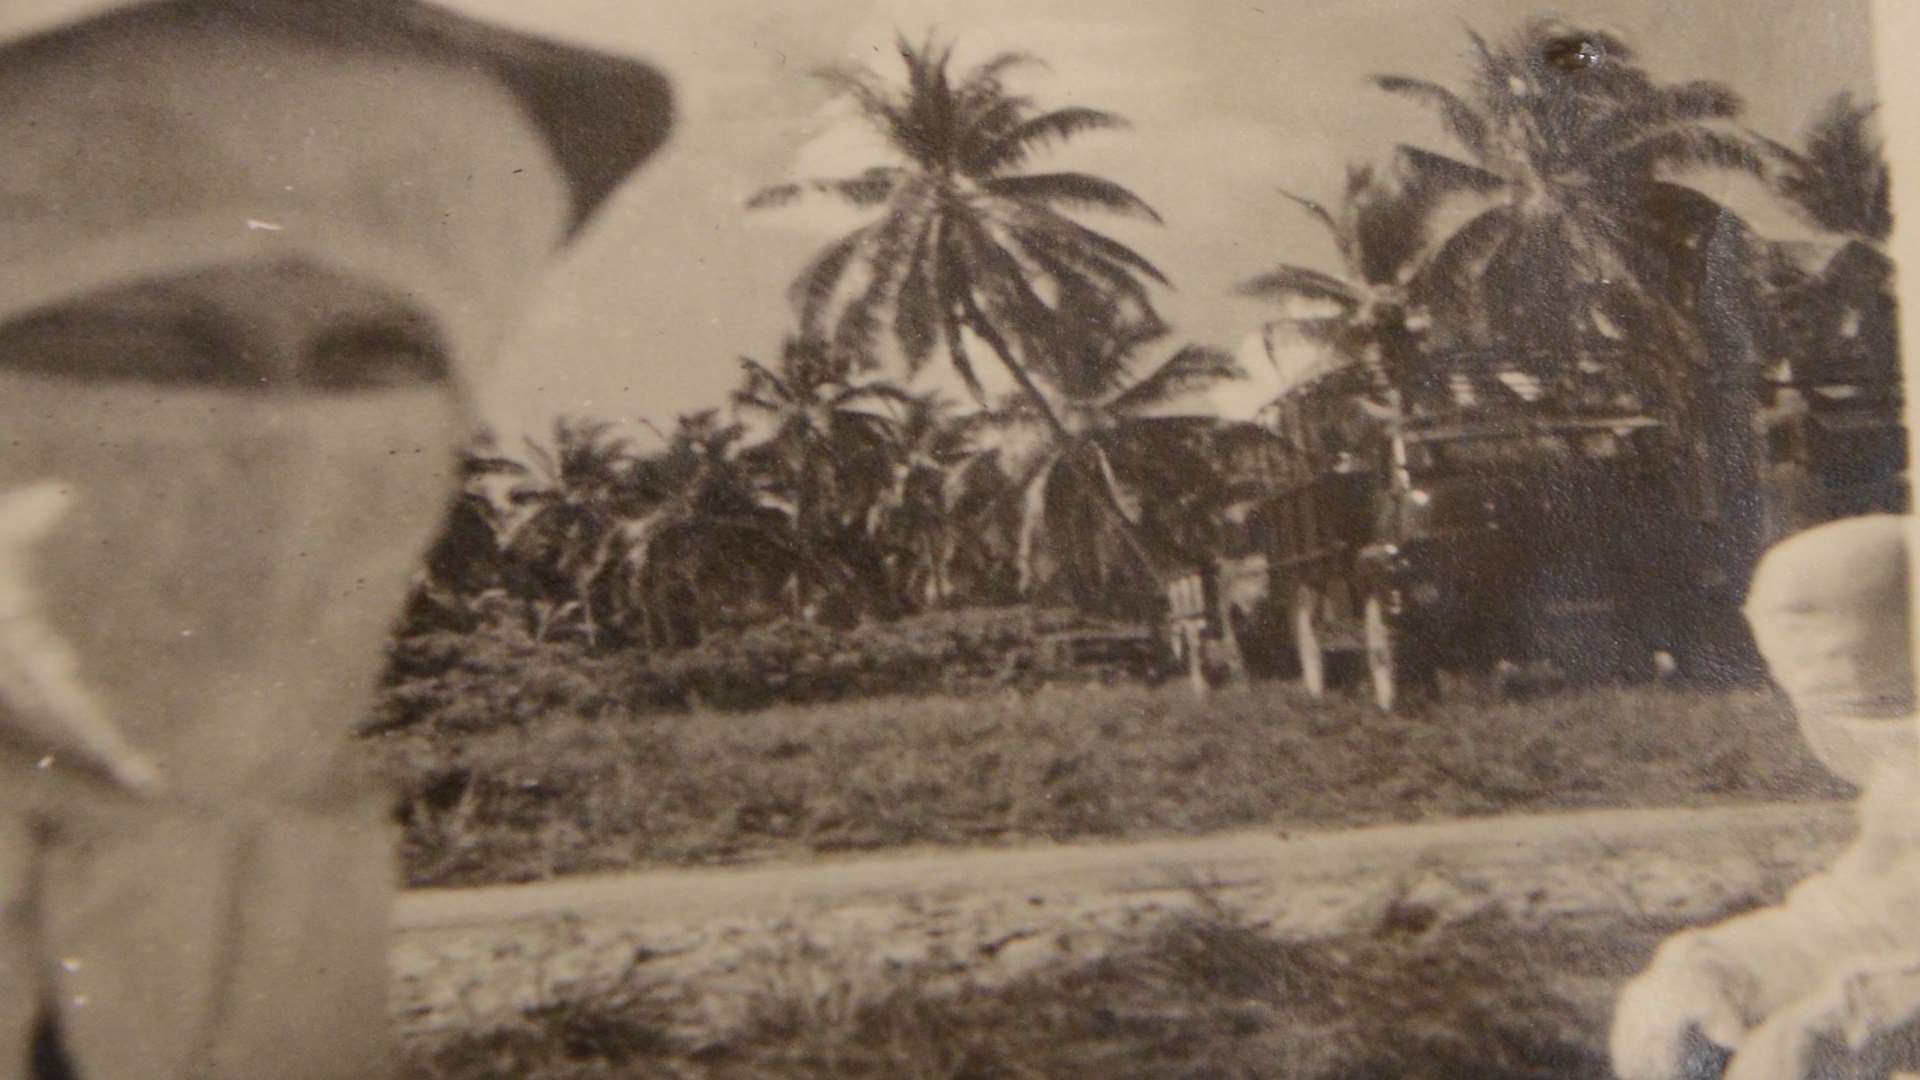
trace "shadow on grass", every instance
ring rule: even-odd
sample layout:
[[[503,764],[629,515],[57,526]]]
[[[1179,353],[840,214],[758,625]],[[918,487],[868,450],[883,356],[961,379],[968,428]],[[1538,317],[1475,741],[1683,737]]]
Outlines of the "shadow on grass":
[[[547,1011],[509,1032],[473,1033],[414,1048],[406,1080],[461,1080],[505,1076],[558,1080],[659,1076],[884,1080],[1016,1080],[1091,1077],[1106,1080],[1601,1080],[1610,1075],[1602,1050],[1612,997],[1675,924],[1615,917],[1543,926],[1492,914],[1425,931],[1389,921],[1374,933],[1313,943],[1280,943],[1217,904],[1205,904],[1105,959],[1033,974],[999,987],[941,985],[909,972],[878,992],[854,993],[830,980],[771,981],[748,1029],[719,1046],[678,1044],[643,997]]]

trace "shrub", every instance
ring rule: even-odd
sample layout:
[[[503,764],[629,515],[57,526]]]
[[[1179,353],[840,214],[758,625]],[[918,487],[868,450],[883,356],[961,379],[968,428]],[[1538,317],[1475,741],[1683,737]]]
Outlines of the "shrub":
[[[1036,643],[1047,634],[1094,626],[1076,612],[1015,607],[939,613],[839,630],[792,620],[712,636],[694,649],[654,655],[634,648],[593,655],[574,642],[538,641],[512,613],[493,609],[469,631],[434,630],[399,639],[392,645],[389,675],[368,730],[389,730],[424,724],[448,732],[468,732],[568,718],[599,719],[612,710],[635,714],[701,708],[733,711],[884,696],[975,692],[1032,676]]]
[[[392,647],[385,685],[367,726],[371,731],[406,727],[425,722],[447,732],[467,732],[572,717],[595,719],[619,702],[613,676],[618,660],[591,656],[573,644],[536,641],[517,619],[493,617],[468,632],[436,631],[397,640]]]
[[[640,687],[633,700],[650,706],[697,704],[720,709],[753,709],[779,704],[805,704],[884,695],[969,692],[1004,684],[1032,670],[1036,644],[1043,635],[1092,625],[1072,611],[1009,608],[967,610],[918,616],[889,623],[867,623],[845,632],[790,620],[710,638],[694,649],[653,658],[638,675]]]

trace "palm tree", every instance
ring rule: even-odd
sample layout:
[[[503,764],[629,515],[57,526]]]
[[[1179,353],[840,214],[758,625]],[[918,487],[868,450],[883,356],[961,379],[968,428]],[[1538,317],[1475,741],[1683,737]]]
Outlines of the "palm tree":
[[[1146,282],[1167,280],[1143,255],[1069,217],[1070,210],[1098,210],[1159,223],[1159,215],[1136,195],[1112,181],[1080,172],[1022,172],[1036,152],[1084,133],[1126,126],[1112,113],[1081,106],[1046,110],[1006,86],[1008,74],[1037,61],[1022,53],[1000,54],[955,78],[950,45],[897,43],[907,73],[904,85],[891,85],[871,70],[831,70],[821,75],[889,145],[896,160],[845,177],[771,186],[749,201],[752,209],[782,205],[808,194],[828,195],[877,217],[824,249],[803,271],[790,292],[808,336],[824,336],[836,351],[863,365],[872,363],[883,336],[897,343],[911,372],[918,372],[943,342],[954,371],[984,404],[985,391],[966,345],[969,333],[989,348],[1041,417],[1061,423],[1036,380],[1073,378],[1067,367],[1086,358],[1058,350],[1053,297],[1092,293],[1144,316],[1153,310]]]
[[[1434,109],[1460,152],[1456,157],[1408,146],[1399,150],[1412,182],[1447,211],[1460,209],[1462,223],[1438,237],[1424,273],[1429,287],[1467,298],[1477,346],[1530,359],[1537,375],[1593,386],[1595,370],[1671,421],[1691,474],[1697,512],[1720,522],[1728,549],[1749,553],[1757,537],[1756,456],[1751,437],[1759,356],[1759,259],[1751,232],[1735,214],[1675,177],[1699,169],[1761,171],[1752,141],[1732,126],[1743,104],[1731,90],[1712,82],[1659,83],[1636,63],[1633,51],[1620,39],[1536,19],[1497,49],[1470,30],[1476,61],[1470,92],[1462,95],[1433,81],[1380,75],[1376,86]]]
[[[625,487],[634,459],[631,441],[615,434],[612,422],[597,419],[579,420],[563,417],[555,419],[549,447],[530,437],[525,441],[530,461],[529,478],[513,488],[508,498],[523,515],[505,542],[515,591],[534,604],[536,637],[544,637],[559,618],[574,615],[590,648],[598,645],[602,619],[595,609],[595,586],[615,557],[620,522],[628,510]]]
[[[1875,105],[1857,103],[1844,91],[1829,100],[1806,130],[1804,152],[1759,136],[1771,159],[1773,188],[1806,220],[1843,241],[1816,270],[1785,263],[1778,300],[1780,352],[1799,361],[1855,375],[1882,379],[1897,376],[1897,334],[1892,261],[1887,249],[1893,224],[1888,163],[1871,122]]]
[[[1089,367],[1140,373],[1061,394],[1055,415],[1042,416],[1029,397],[1017,396],[977,419],[992,462],[1017,500],[1017,563],[1020,591],[1029,594],[1054,579],[1085,607],[1129,607],[1158,598],[1154,576],[1182,559],[1173,551],[1171,523],[1148,508],[1173,506],[1181,493],[1197,490],[1215,477],[1201,437],[1216,425],[1211,419],[1172,412],[1167,408],[1184,395],[1239,372],[1231,357],[1218,350],[1190,344],[1140,372],[1139,351],[1167,336],[1165,326],[1154,322],[1106,326],[1102,339],[1088,344],[1098,361]]]
[[[949,403],[937,394],[909,395],[895,407],[887,428],[887,483],[871,511],[868,530],[883,551],[893,591],[906,609],[929,610],[947,605],[961,588],[955,573],[968,537],[964,525],[981,502],[967,485],[968,466],[979,454],[968,425],[957,420]]]
[[[867,523],[886,486],[887,419],[879,409],[909,400],[904,391],[886,382],[855,382],[852,362],[815,340],[794,337],[785,343],[775,368],[743,357],[744,382],[731,396],[737,412],[769,421],[773,431],[758,449],[773,489],[793,504],[797,554],[793,601],[796,612],[806,613],[818,587],[856,587],[868,540]]]
[[[1850,92],[1843,91],[1830,99],[1807,128],[1805,152],[1757,135],[1775,162],[1774,187],[1816,225],[1839,236],[1881,248],[1887,243],[1893,224],[1889,170],[1882,145],[1871,124],[1877,105],[1855,102]]]
[[[1341,260],[1341,274],[1333,275],[1311,267],[1285,264],[1239,284],[1240,294],[1288,305],[1300,302],[1332,308],[1332,314],[1298,320],[1303,331],[1354,361],[1377,363],[1398,369],[1414,362],[1420,337],[1432,321],[1415,290],[1422,267],[1431,202],[1416,192],[1384,180],[1370,164],[1349,165],[1340,204],[1332,211],[1317,201],[1282,190],[1281,194],[1300,206],[1331,235]]]
[[[499,488],[502,480],[525,478],[527,467],[500,453],[494,433],[482,429],[461,453],[459,465],[462,486],[436,539],[427,554],[400,632],[403,637],[431,625],[471,629],[477,601],[504,586],[506,570],[504,541],[513,523]]]
[[[1713,82],[1657,83],[1638,65],[1628,44],[1607,34],[1575,31],[1547,20],[1535,20],[1498,49],[1469,29],[1477,63],[1470,91],[1463,95],[1432,81],[1393,75],[1375,77],[1377,87],[1434,109],[1463,154],[1450,156],[1407,145],[1399,149],[1412,183],[1432,198],[1454,196],[1467,203],[1463,222],[1438,239],[1428,274],[1477,298],[1483,337],[1498,336],[1505,347],[1521,342],[1537,355],[1570,361],[1599,339],[1618,337],[1627,323],[1650,350],[1705,366],[1712,352],[1692,302],[1703,289],[1707,248],[1724,255],[1745,245],[1745,229],[1729,211],[1672,177],[1692,169],[1760,168],[1751,141],[1729,126],[1743,108],[1734,92]],[[1576,38],[1587,47],[1574,53],[1554,46]]]
[[[720,422],[716,409],[681,416],[662,453],[640,458],[629,476],[626,498],[634,508],[619,524],[609,586],[630,600],[646,644],[653,649],[694,645],[711,628],[754,621],[767,615],[765,599],[780,594],[782,583],[792,580],[795,554],[791,510],[767,491],[739,450],[745,428]]]

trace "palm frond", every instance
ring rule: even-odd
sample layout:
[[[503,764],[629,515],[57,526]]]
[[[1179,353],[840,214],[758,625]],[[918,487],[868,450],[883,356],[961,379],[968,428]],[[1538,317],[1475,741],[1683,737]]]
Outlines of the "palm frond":
[[[1148,374],[1108,401],[1108,407],[1115,412],[1124,413],[1161,404],[1197,390],[1204,389],[1225,380],[1245,377],[1246,373],[1230,353],[1216,348],[1189,344],[1164,361]]]
[[[529,471],[526,465],[509,457],[496,454],[468,453],[461,455],[460,470],[465,479],[474,479],[491,476],[524,476]]]
[[[835,323],[831,341],[831,350],[836,357],[867,370],[878,363],[876,352],[882,326],[882,314],[885,304],[885,295],[877,290],[869,290],[846,304]]]
[[[1806,130],[1804,154],[1767,138],[1760,141],[1779,164],[1772,184],[1806,220],[1831,231],[1883,242],[1890,236],[1892,223],[1889,172],[1882,145],[1869,125],[1876,106],[1872,103],[1856,104],[1850,93],[1844,91],[1830,98]]]
[[[1790,146],[1749,128],[1743,130],[1744,135],[1783,166],[1797,171],[1807,168],[1809,164],[1807,158]]]
[[[835,322],[830,351],[838,362],[869,369],[877,362],[877,347],[883,316],[892,306],[901,280],[910,272],[919,241],[923,239],[928,221],[923,207],[900,208],[878,223],[864,245],[862,262],[869,275],[866,286],[844,306]]]
[[[1024,68],[1046,69],[1050,67],[1045,60],[1034,54],[1022,51],[1007,51],[996,55],[970,69],[955,88],[954,95],[962,104],[973,105],[985,101],[1005,98],[1004,85],[1006,76],[1012,72]]]
[[[817,71],[815,75],[831,92],[849,99],[868,123],[885,135],[891,136],[903,126],[904,117],[879,80],[872,72],[862,68],[842,67],[828,67]]]
[[[884,205],[894,194],[905,178],[905,170],[895,166],[874,166],[854,176],[845,178],[823,178],[779,184],[764,188],[752,195],[745,204],[748,210],[772,209],[790,205],[808,194],[819,194],[837,198],[857,208],[866,209]]]
[[[1123,527],[1131,528],[1139,524],[1137,513],[1129,513],[1120,509],[1128,504],[1126,488],[1122,485],[1108,450],[1097,443],[1092,443],[1088,446],[1100,481],[1105,490],[1105,501],[1109,509],[1117,512]]]
[[[744,206],[750,210],[780,208],[794,203],[804,195],[807,189],[806,185],[798,182],[788,182],[761,188],[748,198]]]
[[[1489,194],[1506,186],[1507,181],[1496,174],[1476,165],[1420,148],[1403,144],[1396,148],[1396,153],[1409,171],[1413,181],[1434,192],[1466,191],[1478,194]]]
[[[1653,134],[1626,142],[1610,150],[1604,162],[1604,170],[1617,176],[1637,178],[1653,177],[1660,170],[1685,170],[1707,169],[1740,171],[1764,179],[1765,166],[1758,149],[1740,135],[1701,127],[1670,127]]]
[[[792,400],[791,390],[779,375],[752,358],[741,357],[740,362],[745,381],[729,395],[736,408],[764,415],[776,415],[783,411],[783,403]]]
[[[972,278],[971,295],[980,301],[991,325],[975,329],[1010,337],[1018,343],[1020,356],[1013,361],[1027,366],[1028,371],[1046,368],[1055,358],[1047,354],[1050,346],[1055,345],[1056,313],[1034,289],[1034,279],[1013,252],[1009,251],[989,230],[986,222],[970,218],[955,218],[949,223],[958,234]]]
[[[1448,235],[1437,239],[1432,250],[1422,260],[1424,268],[1418,283],[1419,290],[1430,296],[1438,292],[1464,289],[1471,291],[1480,279],[1485,267],[1499,249],[1511,241],[1517,230],[1516,215],[1511,207],[1500,205],[1492,208],[1470,220]]]
[[[1297,266],[1282,266],[1239,283],[1234,290],[1238,295],[1277,302],[1298,298],[1330,301],[1350,310],[1359,306],[1362,299],[1352,284],[1315,269]]]
[[[971,163],[979,159],[984,150],[1030,116],[1038,106],[1031,97],[1012,95],[1000,95],[970,104],[961,123],[962,133],[952,155],[963,171],[973,172]]]
[[[878,401],[903,406],[910,406],[919,400],[917,396],[897,385],[887,382],[872,382],[847,387],[835,395],[832,403],[837,408]]]
[[[1022,165],[1037,151],[1051,144],[1063,143],[1083,134],[1095,131],[1121,129],[1132,126],[1125,118],[1104,110],[1085,107],[1068,107],[1047,112],[1023,121],[980,150],[977,157],[961,163],[970,175],[989,175]]]
[[[1284,188],[1277,189],[1280,195],[1299,206],[1318,222],[1339,243],[1344,244],[1344,233],[1333,215],[1323,203]]]
[[[1163,224],[1161,216],[1141,198],[1117,183],[1083,173],[1049,173],[998,177],[985,181],[981,186],[983,190],[995,196],[1050,205],[1098,209]]]
[[[941,242],[942,221],[938,216],[930,216],[907,262],[894,302],[894,336],[900,345],[910,370],[918,372],[933,351],[940,333],[940,299],[935,288],[934,265]]]
[[[1018,245],[1024,256],[1040,267],[1063,288],[1083,287],[1106,294],[1140,308],[1152,308],[1152,300],[1141,274],[1090,249],[1078,237],[1063,234],[1049,222],[1038,222],[1024,215],[1017,215],[1006,225],[1010,241]]]
[[[1375,86],[1390,94],[1423,104],[1437,112],[1446,131],[1479,159],[1487,154],[1487,121],[1470,105],[1452,90],[1431,81],[1395,75],[1380,75],[1372,78]]]
[[[1713,130],[1713,122],[1732,119],[1741,107],[1738,97],[1720,85],[1705,82],[1658,89],[1604,112],[1585,124],[1565,149],[1565,159],[1578,165],[1607,159],[1626,146],[1663,132],[1682,130]],[[1758,157],[1758,145],[1753,150]]]
[[[1136,306],[1150,308],[1151,304],[1144,287],[1134,276],[1108,264],[1095,265],[1093,260],[1078,259],[1043,240],[1033,244],[1025,232],[1016,228],[1008,231],[1008,240],[1017,250],[1022,262],[1031,266],[1034,276],[1046,280],[1057,297],[1099,296],[1103,307],[1110,310],[1132,301]]]
[[[800,318],[802,333],[807,336],[818,336],[823,315],[853,262],[855,256],[879,226],[871,225],[856,230],[825,248],[803,269],[789,288],[788,295],[791,304]]]
[[[540,473],[543,479],[553,483],[561,479],[560,463],[554,452],[549,450],[547,446],[530,435],[523,437],[523,444],[532,462],[533,468]]]
[[[984,405],[988,395],[967,351],[961,321],[956,309],[949,309],[945,323],[950,367],[960,379],[971,397],[977,402]]]
[[[1076,250],[1143,275],[1161,285],[1171,288],[1171,281],[1157,266],[1130,247],[1050,209],[1036,208],[1021,222],[1025,227],[1052,236],[1059,245],[1056,255],[1072,259]]]

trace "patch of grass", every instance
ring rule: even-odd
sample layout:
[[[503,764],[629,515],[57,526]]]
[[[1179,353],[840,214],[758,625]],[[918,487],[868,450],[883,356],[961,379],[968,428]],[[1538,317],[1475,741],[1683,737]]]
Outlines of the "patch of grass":
[[[592,709],[558,708],[523,722],[452,727],[423,723],[371,735],[363,745],[402,789],[408,875],[414,885],[515,881],[660,864],[708,864],[902,846],[1199,834],[1237,827],[1337,827],[1527,811],[1842,797],[1850,793],[1810,758],[1783,703],[1766,691],[1719,694],[1648,687],[1571,692],[1519,703],[1467,690],[1415,717],[1383,717],[1358,700],[1312,701],[1283,686],[1259,683],[1197,701],[1179,687],[1079,686],[963,697],[905,697],[744,713],[639,714],[601,699]]]
[[[514,1033],[469,1034],[414,1048],[408,1080],[451,1080],[508,1075],[546,1080],[623,1076],[784,1077],[855,1080],[1018,1080],[1095,1076],[1107,1080],[1390,1080],[1605,1080],[1605,1034],[1613,996],[1675,925],[1612,917],[1540,927],[1493,914],[1420,933],[1387,925],[1368,935],[1305,944],[1273,941],[1231,913],[1216,909],[1177,919],[1121,952],[1083,966],[1042,971],[1001,987],[940,990],[907,974],[892,991],[851,1006],[831,989],[772,987],[760,1021],[722,1047],[675,1047],[625,1002],[591,1004],[534,1018]],[[583,1042],[581,1028],[623,1034]]]

